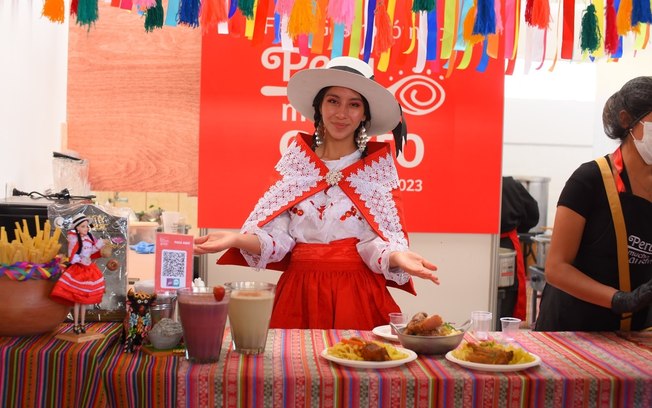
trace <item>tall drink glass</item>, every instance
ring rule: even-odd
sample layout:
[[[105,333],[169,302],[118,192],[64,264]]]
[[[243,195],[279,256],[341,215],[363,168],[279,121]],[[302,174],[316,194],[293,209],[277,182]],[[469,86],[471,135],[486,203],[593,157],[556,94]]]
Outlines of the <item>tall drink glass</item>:
[[[264,282],[251,282],[242,281],[225,283],[225,286],[231,290],[231,298],[228,310],[229,320],[235,351],[244,354],[258,354],[264,352],[274,300],[276,285]]]
[[[182,325],[184,342],[186,346],[186,358],[190,361],[198,363],[210,363],[218,361],[225,329],[231,292],[229,288],[225,288],[224,298],[218,301],[213,294],[213,287],[201,287],[199,288],[185,288],[177,290],[177,297],[179,316]]]

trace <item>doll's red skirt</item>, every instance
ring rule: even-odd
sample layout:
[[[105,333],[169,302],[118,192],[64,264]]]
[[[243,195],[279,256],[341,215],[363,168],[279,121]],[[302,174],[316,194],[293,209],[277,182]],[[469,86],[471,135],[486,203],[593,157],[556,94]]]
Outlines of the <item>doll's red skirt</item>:
[[[278,328],[325,329],[347,329],[370,330],[377,326],[389,324],[388,313],[401,311],[387,289],[384,276],[373,272],[364,264],[357,251],[355,244],[358,240],[348,239],[324,244],[297,244],[292,251],[289,267],[282,274],[278,282],[270,327]]]
[[[70,303],[91,304],[96,304],[101,302],[105,289],[105,281],[102,273],[94,262],[87,266],[78,263],[68,266],[55,285],[51,293],[51,297],[56,300]]]

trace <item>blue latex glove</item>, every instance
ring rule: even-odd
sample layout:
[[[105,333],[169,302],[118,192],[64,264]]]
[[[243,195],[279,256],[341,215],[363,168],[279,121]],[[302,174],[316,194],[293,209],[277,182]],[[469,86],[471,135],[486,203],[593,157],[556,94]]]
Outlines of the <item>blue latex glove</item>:
[[[150,243],[143,241],[142,241],[135,245],[131,245],[130,248],[140,254],[150,254],[155,252],[155,245],[154,243]]]

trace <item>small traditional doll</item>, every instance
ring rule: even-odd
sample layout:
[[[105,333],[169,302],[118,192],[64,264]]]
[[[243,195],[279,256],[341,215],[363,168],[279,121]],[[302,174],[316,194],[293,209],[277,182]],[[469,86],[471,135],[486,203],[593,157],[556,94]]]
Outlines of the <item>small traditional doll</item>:
[[[156,294],[150,294],[143,292],[136,292],[132,289],[129,289],[127,296],[126,315],[124,321],[123,339],[124,343],[124,352],[130,353],[140,348],[145,342],[152,324],[150,308],[156,298]]]
[[[71,230],[67,233],[69,265],[56,283],[51,293],[51,298],[73,304],[74,325],[73,330],[75,334],[86,333],[85,316],[87,306],[96,304],[101,302],[105,289],[104,275],[93,261],[102,256],[100,251],[105,244],[103,240],[94,238],[90,231],[92,227],[89,220],[82,212],[73,217]]]

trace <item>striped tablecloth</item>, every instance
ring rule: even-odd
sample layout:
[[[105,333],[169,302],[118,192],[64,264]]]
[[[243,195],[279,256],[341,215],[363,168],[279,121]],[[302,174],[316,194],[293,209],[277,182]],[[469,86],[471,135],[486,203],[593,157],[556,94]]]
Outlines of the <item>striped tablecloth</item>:
[[[230,333],[226,331],[220,362],[206,365],[191,364],[177,356],[152,356],[143,352],[123,353],[119,338],[121,327],[118,323],[93,323],[92,329],[107,333],[105,340],[76,344],[54,339],[52,335],[22,338],[0,338],[0,399],[2,406],[39,407],[79,407],[100,406],[123,407],[256,407],[295,407],[300,406],[323,407],[565,407],[652,407],[652,333],[549,333],[521,331],[515,340],[519,345],[543,358],[540,366],[517,372],[499,373],[473,371],[450,362],[442,356],[420,356],[417,360],[399,367],[379,370],[347,368],[330,362],[319,356],[322,350],[345,337],[358,336],[369,339],[376,338],[371,332],[339,330],[270,330],[265,353],[257,356],[241,355],[232,351]]]
[[[9,407],[106,407],[105,395],[98,377],[99,367],[106,353],[114,349],[118,342],[121,326],[115,323],[89,323],[88,332],[99,332],[107,335],[103,339],[82,343],[75,343],[56,339],[54,335],[72,330],[72,324],[63,324],[53,333],[40,336],[26,337],[0,337],[0,406]]]
[[[622,337],[615,333],[547,333],[523,331],[518,334],[516,342],[527,350],[540,356],[543,362],[540,366],[519,372],[498,373],[473,371],[450,362],[442,356],[421,356],[415,361],[396,368],[378,370],[348,368],[330,362],[319,356],[323,349],[345,337],[358,336],[370,339],[376,337],[369,332],[329,330],[270,330],[265,354],[257,356],[239,355],[229,349],[230,337],[225,338],[221,361],[212,365],[193,365],[181,360],[177,380],[177,402],[179,407],[197,407],[214,406],[237,407],[263,406],[272,407],[320,406],[383,407],[500,407],[524,406],[539,407],[652,407],[652,350],[630,336]]]

